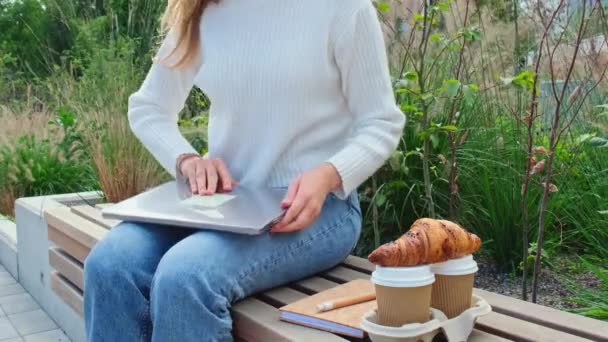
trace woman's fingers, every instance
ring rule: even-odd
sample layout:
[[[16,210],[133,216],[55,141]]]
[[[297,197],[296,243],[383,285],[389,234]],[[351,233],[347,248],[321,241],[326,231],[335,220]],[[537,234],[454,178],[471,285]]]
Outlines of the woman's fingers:
[[[196,179],[196,172],[194,169],[187,173],[188,178],[188,182],[190,186],[191,193],[193,194],[197,194],[198,192],[198,187]]]
[[[198,192],[201,195],[206,193],[207,183],[207,181],[206,176],[207,178],[205,167],[206,169],[205,163],[201,161],[198,161],[196,167],[195,171],[196,173],[196,180]]]
[[[238,183],[231,176],[225,163],[220,159],[210,159],[197,157],[185,160],[182,164],[180,172],[187,177],[192,194],[207,195],[211,195],[217,192],[224,191],[231,191]]]
[[[304,195],[298,192],[295,197],[292,204],[290,205],[281,221],[275,225],[276,230],[272,231],[279,231],[296,220],[299,215],[305,207],[307,202],[308,202],[307,198],[304,198]]]
[[[230,175],[230,174],[225,164],[222,160],[218,159],[217,158],[214,162],[215,168],[216,166],[218,177],[219,175],[219,180],[221,184],[221,190],[227,192],[231,191],[233,186],[235,182]]]
[[[205,168],[207,183],[205,194],[210,195],[215,193],[217,189],[218,181],[218,173],[214,165],[210,163],[208,163]]]
[[[291,182],[289,186],[288,191],[281,203],[281,206],[284,208],[290,207],[292,204],[294,200],[299,189],[300,183],[300,177],[298,177]]]
[[[312,197],[307,203],[305,207],[298,215],[296,219],[282,229],[283,231],[287,232],[291,232],[300,230],[306,228],[312,224],[320,214],[321,210],[321,205]]]
[[[297,231],[301,230],[311,225],[314,220],[316,216],[313,209],[308,207],[308,206],[302,210],[297,217],[297,218],[290,223],[276,230],[273,230],[273,232],[280,233],[285,233]]]

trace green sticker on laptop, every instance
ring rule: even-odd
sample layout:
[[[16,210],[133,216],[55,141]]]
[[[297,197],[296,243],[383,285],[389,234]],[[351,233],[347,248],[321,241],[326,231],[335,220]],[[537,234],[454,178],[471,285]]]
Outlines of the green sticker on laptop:
[[[212,195],[202,196],[198,195],[194,195],[180,202],[185,205],[197,207],[212,208],[217,208],[228,202],[236,197],[235,195],[227,194],[216,194]]]

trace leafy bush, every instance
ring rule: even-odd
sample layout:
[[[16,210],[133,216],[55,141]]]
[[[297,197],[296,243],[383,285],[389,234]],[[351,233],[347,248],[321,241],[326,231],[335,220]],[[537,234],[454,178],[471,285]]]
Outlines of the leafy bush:
[[[59,72],[44,82],[45,89],[48,93],[49,102],[54,106],[70,108],[87,122],[80,128],[80,132],[102,190],[109,201],[116,202],[132,196],[167,179],[165,172],[131,132],[127,116],[127,104],[129,95],[139,87],[145,74],[138,64],[134,54],[134,42],[126,37],[112,41],[107,45],[103,44],[87,52],[87,65],[76,79],[68,72]]]
[[[84,155],[82,145],[72,137],[66,136],[57,146],[48,140],[39,140],[31,135],[20,137],[14,146],[5,145],[0,147],[0,212],[6,215],[13,215],[15,201],[18,197],[65,193],[95,189],[97,184],[91,167]]]

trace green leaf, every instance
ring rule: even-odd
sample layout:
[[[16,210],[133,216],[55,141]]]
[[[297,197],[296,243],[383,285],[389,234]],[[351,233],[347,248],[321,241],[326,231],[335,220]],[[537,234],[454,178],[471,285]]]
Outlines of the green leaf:
[[[424,21],[425,16],[423,14],[417,13],[415,14],[414,14],[413,18],[413,22],[415,23],[419,21]]]
[[[397,171],[400,170],[404,157],[403,152],[401,151],[395,151],[392,155],[389,161],[389,165],[393,171]]]
[[[445,80],[443,85],[443,89],[446,95],[450,97],[454,97],[457,95],[461,85],[461,82],[455,79],[447,79],[449,80]]]
[[[460,50],[461,46],[457,43],[454,42],[450,43],[447,47],[447,49],[451,51],[455,51]]]
[[[417,156],[421,159],[425,158],[424,157],[424,156],[421,152],[417,150],[418,151],[410,151],[405,154],[406,158],[412,156]]]
[[[580,145],[580,143],[584,143],[588,141],[592,138],[595,137],[595,133],[589,134],[591,133],[587,133],[580,135],[577,139],[577,141]]]
[[[430,41],[433,42],[437,42],[443,40],[443,35],[437,33],[433,33],[430,37]]]
[[[430,139],[432,143],[433,148],[437,148],[437,147],[439,144],[439,137],[435,134],[431,134],[430,137]]]
[[[421,99],[426,103],[428,104],[432,102],[433,102],[434,98],[435,98],[433,94],[429,92],[421,95]]]
[[[375,205],[378,207],[380,207],[385,204],[387,199],[386,197],[387,196],[382,193],[377,193],[374,198]]]
[[[407,80],[403,79],[400,79],[394,84],[394,88],[397,89],[407,88],[409,82]]]
[[[448,12],[450,8],[449,7],[448,3],[444,2],[439,2],[437,5],[437,6],[440,10],[444,12]]]
[[[593,137],[589,139],[588,142],[591,146],[593,146],[601,148],[608,148],[608,139],[603,138],[599,137]]]
[[[474,84],[469,84],[471,85],[464,85],[462,89],[463,91],[464,101],[468,104],[472,104],[474,101],[476,97],[478,91],[478,87]]]
[[[535,78],[536,74],[534,72],[526,71],[522,71],[517,76],[511,77],[501,78],[505,85],[512,85],[518,88],[524,89],[530,91],[534,89],[535,85]]]
[[[418,74],[414,71],[408,71],[403,74],[403,76],[404,78],[410,81],[416,81],[418,78]]]
[[[419,110],[418,107],[415,106],[411,104],[407,103],[402,103],[400,107],[403,112],[416,112]]]
[[[597,212],[600,214],[603,215],[608,215],[608,210],[602,210]]]
[[[457,130],[457,126],[453,125],[444,125],[446,126],[441,126],[442,131],[443,130],[450,131],[455,131]]]
[[[382,13],[388,13],[391,9],[391,5],[386,1],[379,1],[376,5],[377,9]]]
[[[473,27],[469,28],[464,28],[460,30],[457,34],[458,37],[463,37],[465,41],[472,42],[480,40],[482,35],[481,31],[479,27]]]

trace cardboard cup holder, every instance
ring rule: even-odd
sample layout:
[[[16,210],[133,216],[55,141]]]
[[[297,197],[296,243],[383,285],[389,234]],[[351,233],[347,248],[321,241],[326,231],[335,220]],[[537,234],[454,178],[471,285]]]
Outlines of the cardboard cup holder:
[[[381,325],[377,323],[377,311],[373,310],[364,315],[361,326],[369,335],[372,342],[431,342],[436,335],[442,330],[448,342],[461,342],[466,341],[471,332],[478,317],[489,313],[492,309],[485,299],[473,294],[471,307],[452,319],[448,319],[442,311],[431,308],[431,320],[425,323],[419,323],[407,324],[400,327],[393,327]]]

